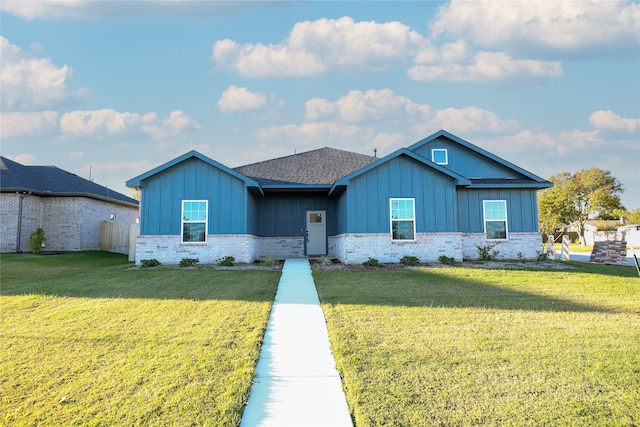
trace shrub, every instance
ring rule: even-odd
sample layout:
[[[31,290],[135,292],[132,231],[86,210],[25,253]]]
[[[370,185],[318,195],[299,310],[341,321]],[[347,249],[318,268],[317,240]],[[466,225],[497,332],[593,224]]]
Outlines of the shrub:
[[[322,256],[319,261],[321,264],[326,266],[332,264],[332,259],[327,256]]]
[[[542,262],[547,260],[548,258],[548,253],[544,251],[536,251],[537,256],[536,258],[538,262]]]
[[[275,258],[269,256],[262,260],[261,263],[262,266],[271,267],[275,266],[277,264],[277,260],[276,262]]]
[[[141,260],[141,267],[146,268],[155,267],[161,265],[161,264],[158,260],[154,258],[155,259],[145,259]]]
[[[189,267],[199,263],[199,259],[197,258],[182,258],[180,262],[180,267]]]
[[[377,259],[369,257],[367,261],[363,262],[363,265],[369,267],[373,267],[378,266],[379,262]]]
[[[30,235],[29,242],[30,249],[35,255],[41,252],[47,239],[46,239],[44,231],[40,226]]]
[[[418,257],[414,256],[404,256],[400,259],[400,263],[406,266],[415,266],[420,264],[420,261]]]
[[[451,257],[449,257],[445,255],[441,255],[438,259],[438,260],[441,264],[450,265],[455,265],[456,263],[455,259]]]
[[[220,266],[233,266],[235,261],[235,258],[232,256],[226,256],[215,261]]]
[[[485,261],[490,261],[494,259],[498,254],[499,256],[499,252],[498,250],[494,250],[494,245],[476,245],[479,257],[480,260]]]

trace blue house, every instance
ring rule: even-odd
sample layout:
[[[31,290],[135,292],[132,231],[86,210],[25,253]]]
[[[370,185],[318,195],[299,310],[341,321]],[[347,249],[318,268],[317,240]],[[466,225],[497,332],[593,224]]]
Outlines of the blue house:
[[[127,181],[127,186],[141,189],[140,235],[137,242],[136,261],[155,258],[164,263],[177,263],[183,258],[199,258],[201,263],[211,263],[222,257],[233,256],[237,261],[250,262],[267,257],[279,258],[326,255],[346,263],[361,263],[371,257],[383,262],[397,262],[405,255],[416,256],[423,261],[434,261],[443,255],[459,260],[478,258],[477,245],[494,245],[503,258],[535,257],[541,242],[538,226],[537,190],[550,187],[551,183],[445,131],[440,131],[407,148],[403,148],[383,158],[379,158],[331,148],[320,149],[234,168],[227,167],[195,151],[189,152],[165,164]]]

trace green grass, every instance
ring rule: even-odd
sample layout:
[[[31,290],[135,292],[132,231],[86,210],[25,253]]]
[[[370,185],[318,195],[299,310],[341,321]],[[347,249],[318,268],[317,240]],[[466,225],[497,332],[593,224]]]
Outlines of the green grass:
[[[515,426],[640,425],[640,282],[634,269],[625,267],[581,265],[572,263],[576,269],[535,271],[469,268],[409,269],[386,271],[315,271],[314,275],[330,333],[330,338],[351,411],[357,426],[511,425]]]
[[[0,367],[0,425],[23,425],[193,425],[238,426],[246,401],[279,276],[278,271],[224,271],[205,269],[132,269],[124,256],[97,252],[82,252],[54,256],[4,255],[0,258],[2,281],[0,301],[1,314]]]

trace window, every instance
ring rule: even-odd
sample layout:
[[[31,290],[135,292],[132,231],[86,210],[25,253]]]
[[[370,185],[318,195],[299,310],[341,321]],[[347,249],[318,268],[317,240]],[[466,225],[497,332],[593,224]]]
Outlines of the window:
[[[415,240],[415,203],[414,199],[396,198],[398,199],[390,199],[391,229],[392,240]]]
[[[448,156],[447,149],[432,149],[432,161],[437,164],[443,165],[447,165],[448,163]]]
[[[507,239],[508,233],[507,220],[506,201],[502,200],[483,200],[484,222],[485,232],[488,240]]]
[[[314,213],[309,213],[309,223],[316,223],[321,224],[323,221],[322,215],[324,215],[320,212],[312,212]]]
[[[205,242],[207,231],[207,222],[208,202],[206,201],[194,200],[184,200],[182,203],[182,242]]]

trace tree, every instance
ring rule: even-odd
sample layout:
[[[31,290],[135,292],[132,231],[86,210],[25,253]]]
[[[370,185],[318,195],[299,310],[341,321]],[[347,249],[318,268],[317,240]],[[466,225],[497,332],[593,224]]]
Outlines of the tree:
[[[631,211],[627,213],[628,217],[629,218],[627,218],[630,224],[640,224],[640,208],[638,208],[633,211]]]
[[[588,219],[608,218],[615,210],[624,209],[621,203],[619,194],[623,191],[622,184],[609,172],[597,168],[582,170],[572,175],[567,172],[563,172],[548,179],[554,183],[553,187],[543,190],[540,195],[538,201],[540,228],[544,233],[551,233],[559,224],[575,224],[578,229],[581,244],[584,244],[584,226]]]

